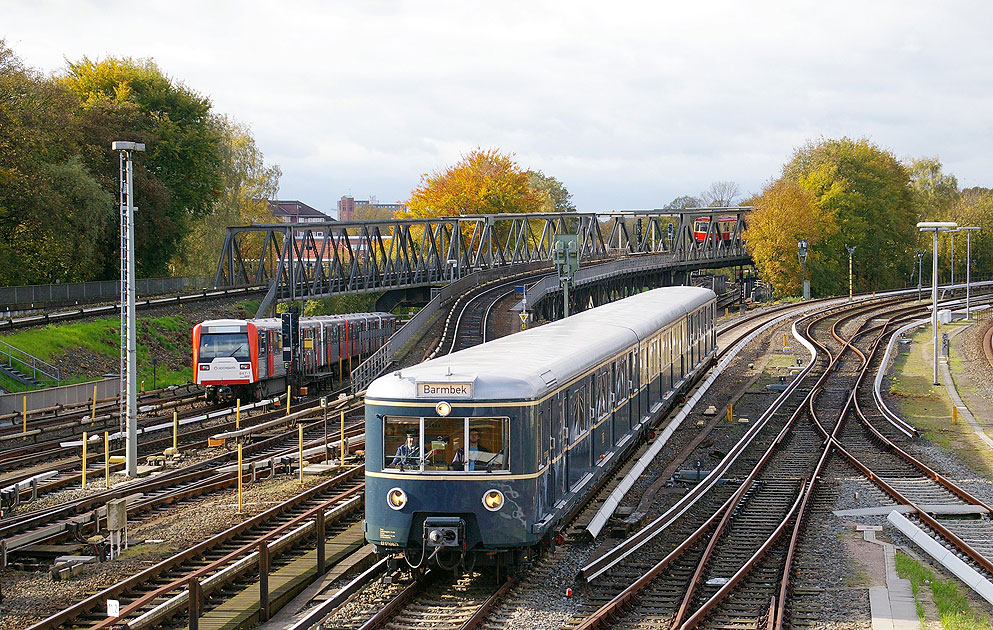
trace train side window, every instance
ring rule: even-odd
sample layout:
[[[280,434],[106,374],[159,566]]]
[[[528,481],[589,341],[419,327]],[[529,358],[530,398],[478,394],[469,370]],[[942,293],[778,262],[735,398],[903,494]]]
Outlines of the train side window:
[[[384,455],[384,468],[419,471],[422,463],[421,453],[420,426],[420,418],[396,416],[389,416],[384,419],[383,433]]]

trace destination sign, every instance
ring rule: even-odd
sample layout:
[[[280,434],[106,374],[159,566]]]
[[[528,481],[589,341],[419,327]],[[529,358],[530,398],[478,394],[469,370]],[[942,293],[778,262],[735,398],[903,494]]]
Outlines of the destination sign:
[[[468,399],[473,397],[473,384],[471,383],[417,383],[417,397],[439,397],[459,399]]]

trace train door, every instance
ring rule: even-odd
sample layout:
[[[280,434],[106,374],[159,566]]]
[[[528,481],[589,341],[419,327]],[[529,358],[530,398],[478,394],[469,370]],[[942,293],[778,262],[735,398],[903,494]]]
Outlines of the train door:
[[[266,331],[267,341],[267,346],[269,350],[267,354],[267,373],[270,377],[274,375],[274,368],[275,354],[278,350],[275,341],[275,337],[273,331]]]
[[[569,446],[569,432],[568,411],[570,407],[570,397],[568,391],[563,391],[559,397],[556,422],[557,431],[552,434],[556,437],[557,447],[556,452],[560,454],[556,471],[557,484],[556,489],[559,498],[564,497],[567,492],[568,477],[567,473],[569,464],[570,453]]]
[[[539,462],[539,469],[547,463],[548,467],[547,474],[543,476],[545,480],[546,506],[550,510],[557,500],[557,473],[561,443],[560,439],[560,424],[557,420],[559,416],[557,412],[559,404],[556,395],[543,402],[545,410],[541,418],[545,443],[541,445],[540,450],[544,452],[544,456]]]
[[[258,355],[256,363],[257,372],[259,380],[265,379],[268,375],[267,369],[268,359],[267,332],[261,329],[258,333]]]

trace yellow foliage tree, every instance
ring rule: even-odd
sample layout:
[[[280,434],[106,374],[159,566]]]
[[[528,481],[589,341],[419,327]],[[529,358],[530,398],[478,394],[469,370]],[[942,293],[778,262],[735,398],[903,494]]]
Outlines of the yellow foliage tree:
[[[425,218],[477,214],[541,212],[548,201],[548,193],[532,187],[528,172],[517,165],[512,155],[504,155],[496,148],[484,150],[478,147],[452,166],[434,173],[422,175],[420,185],[412,192],[407,211],[399,215],[403,218]]]
[[[838,232],[838,227],[833,215],[820,207],[812,193],[796,182],[781,178],[766,186],[760,196],[749,201],[747,205],[759,206],[749,214],[747,221],[748,226],[743,235],[746,245],[761,275],[773,285],[777,296],[798,294],[801,289],[801,273],[799,260],[796,255],[798,239],[807,239],[810,247],[808,258],[808,276],[811,265],[817,262],[819,251],[815,245]]]

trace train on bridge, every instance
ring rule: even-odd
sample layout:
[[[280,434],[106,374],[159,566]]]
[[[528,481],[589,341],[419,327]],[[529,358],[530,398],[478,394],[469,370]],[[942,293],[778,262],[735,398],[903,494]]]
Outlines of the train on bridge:
[[[312,380],[334,378],[340,378],[364,356],[376,351],[396,330],[396,317],[389,313],[354,313],[344,315],[300,317],[296,332],[298,338],[291,341],[295,358],[290,362],[284,362],[282,354],[284,335],[282,321],[276,318],[207,320],[193,327],[193,369],[196,383],[205,387],[208,400],[256,400],[285,391],[291,373],[296,372],[302,384]]]
[[[646,434],[658,416],[708,368],[716,354],[716,295],[709,289],[685,286],[655,289],[536,328],[476,346],[380,377],[369,386],[366,397],[366,538],[382,554],[402,554],[413,569],[433,564],[452,570],[470,569],[478,563],[517,567],[536,547],[553,544],[564,519],[602,480],[612,466]]]

